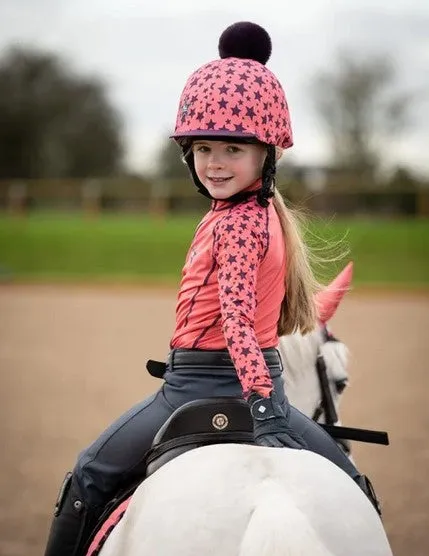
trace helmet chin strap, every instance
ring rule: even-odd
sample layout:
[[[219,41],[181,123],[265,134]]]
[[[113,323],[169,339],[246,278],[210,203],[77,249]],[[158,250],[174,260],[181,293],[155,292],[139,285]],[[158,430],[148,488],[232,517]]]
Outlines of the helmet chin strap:
[[[274,145],[267,145],[267,155],[265,159],[262,171],[262,186],[259,190],[246,192],[243,191],[223,200],[231,202],[240,202],[256,195],[258,203],[263,207],[267,207],[269,203],[268,199],[274,195],[276,164],[276,153]],[[206,188],[199,179],[195,169],[194,156],[191,148],[182,146],[184,159],[188,167],[195,185],[199,193],[210,199],[214,199]]]

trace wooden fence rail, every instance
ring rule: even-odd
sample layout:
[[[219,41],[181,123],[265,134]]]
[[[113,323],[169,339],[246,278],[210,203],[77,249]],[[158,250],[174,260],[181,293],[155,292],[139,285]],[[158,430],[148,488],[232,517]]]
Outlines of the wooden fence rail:
[[[204,210],[207,206],[207,199],[197,194],[191,183],[186,180],[155,181],[133,178],[112,179],[0,181],[0,209],[16,215],[24,215],[31,211],[40,210],[51,210],[80,211],[93,216],[103,211],[126,212],[149,212],[154,214],[181,213]],[[429,189],[411,190],[379,190],[375,191],[357,190],[331,190],[328,185],[322,192],[311,193],[301,184],[294,183],[281,189],[287,198],[312,212],[323,215],[369,215],[429,217]]]

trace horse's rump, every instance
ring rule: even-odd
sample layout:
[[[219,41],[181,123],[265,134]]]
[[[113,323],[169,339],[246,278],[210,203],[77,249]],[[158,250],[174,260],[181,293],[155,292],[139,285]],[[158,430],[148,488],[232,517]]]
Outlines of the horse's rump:
[[[274,482],[268,479],[260,484],[260,494],[256,500],[256,504],[252,512],[240,547],[239,556],[255,556],[268,555],[272,556],[299,555],[305,556],[311,553],[312,556],[332,556],[304,514],[296,505],[294,501],[284,489]],[[292,536],[289,531],[295,532]]]
[[[380,520],[372,505],[354,481],[328,460],[309,451],[269,448],[231,444],[206,446],[187,452],[166,464],[150,477],[137,489],[114,538],[108,539],[101,556],[135,556],[148,553],[163,555],[190,556],[197,554],[218,554],[224,556],[250,555],[252,549],[258,556],[318,554],[346,554],[350,556],[390,556],[391,552]]]

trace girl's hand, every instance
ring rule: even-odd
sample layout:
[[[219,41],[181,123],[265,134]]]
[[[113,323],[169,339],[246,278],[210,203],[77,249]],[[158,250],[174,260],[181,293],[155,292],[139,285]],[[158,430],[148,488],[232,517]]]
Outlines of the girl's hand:
[[[269,397],[265,398],[256,392],[251,394],[248,401],[254,425],[254,435],[256,443],[261,446],[274,447],[285,447],[297,449],[307,448],[306,443],[302,437],[291,429],[288,421],[274,391],[272,391]]]

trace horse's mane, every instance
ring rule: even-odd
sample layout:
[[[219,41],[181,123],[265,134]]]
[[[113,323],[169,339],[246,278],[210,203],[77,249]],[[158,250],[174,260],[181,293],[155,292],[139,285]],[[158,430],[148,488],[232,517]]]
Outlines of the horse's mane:
[[[349,380],[348,367],[349,351],[346,345],[342,342],[337,340],[333,341],[326,341],[321,326],[318,326],[314,331],[304,336],[299,333],[280,337],[278,346],[283,364],[284,370],[284,377],[286,384],[292,384],[299,381],[308,372],[314,373],[316,361],[319,351],[323,355],[328,371],[328,375],[331,380],[338,381]]]
[[[299,378],[304,373],[310,371],[314,372],[314,367],[319,347],[323,342],[321,327],[317,327],[314,331],[303,336],[299,333],[296,333],[280,337],[278,347],[283,363],[288,375],[292,381]]]

